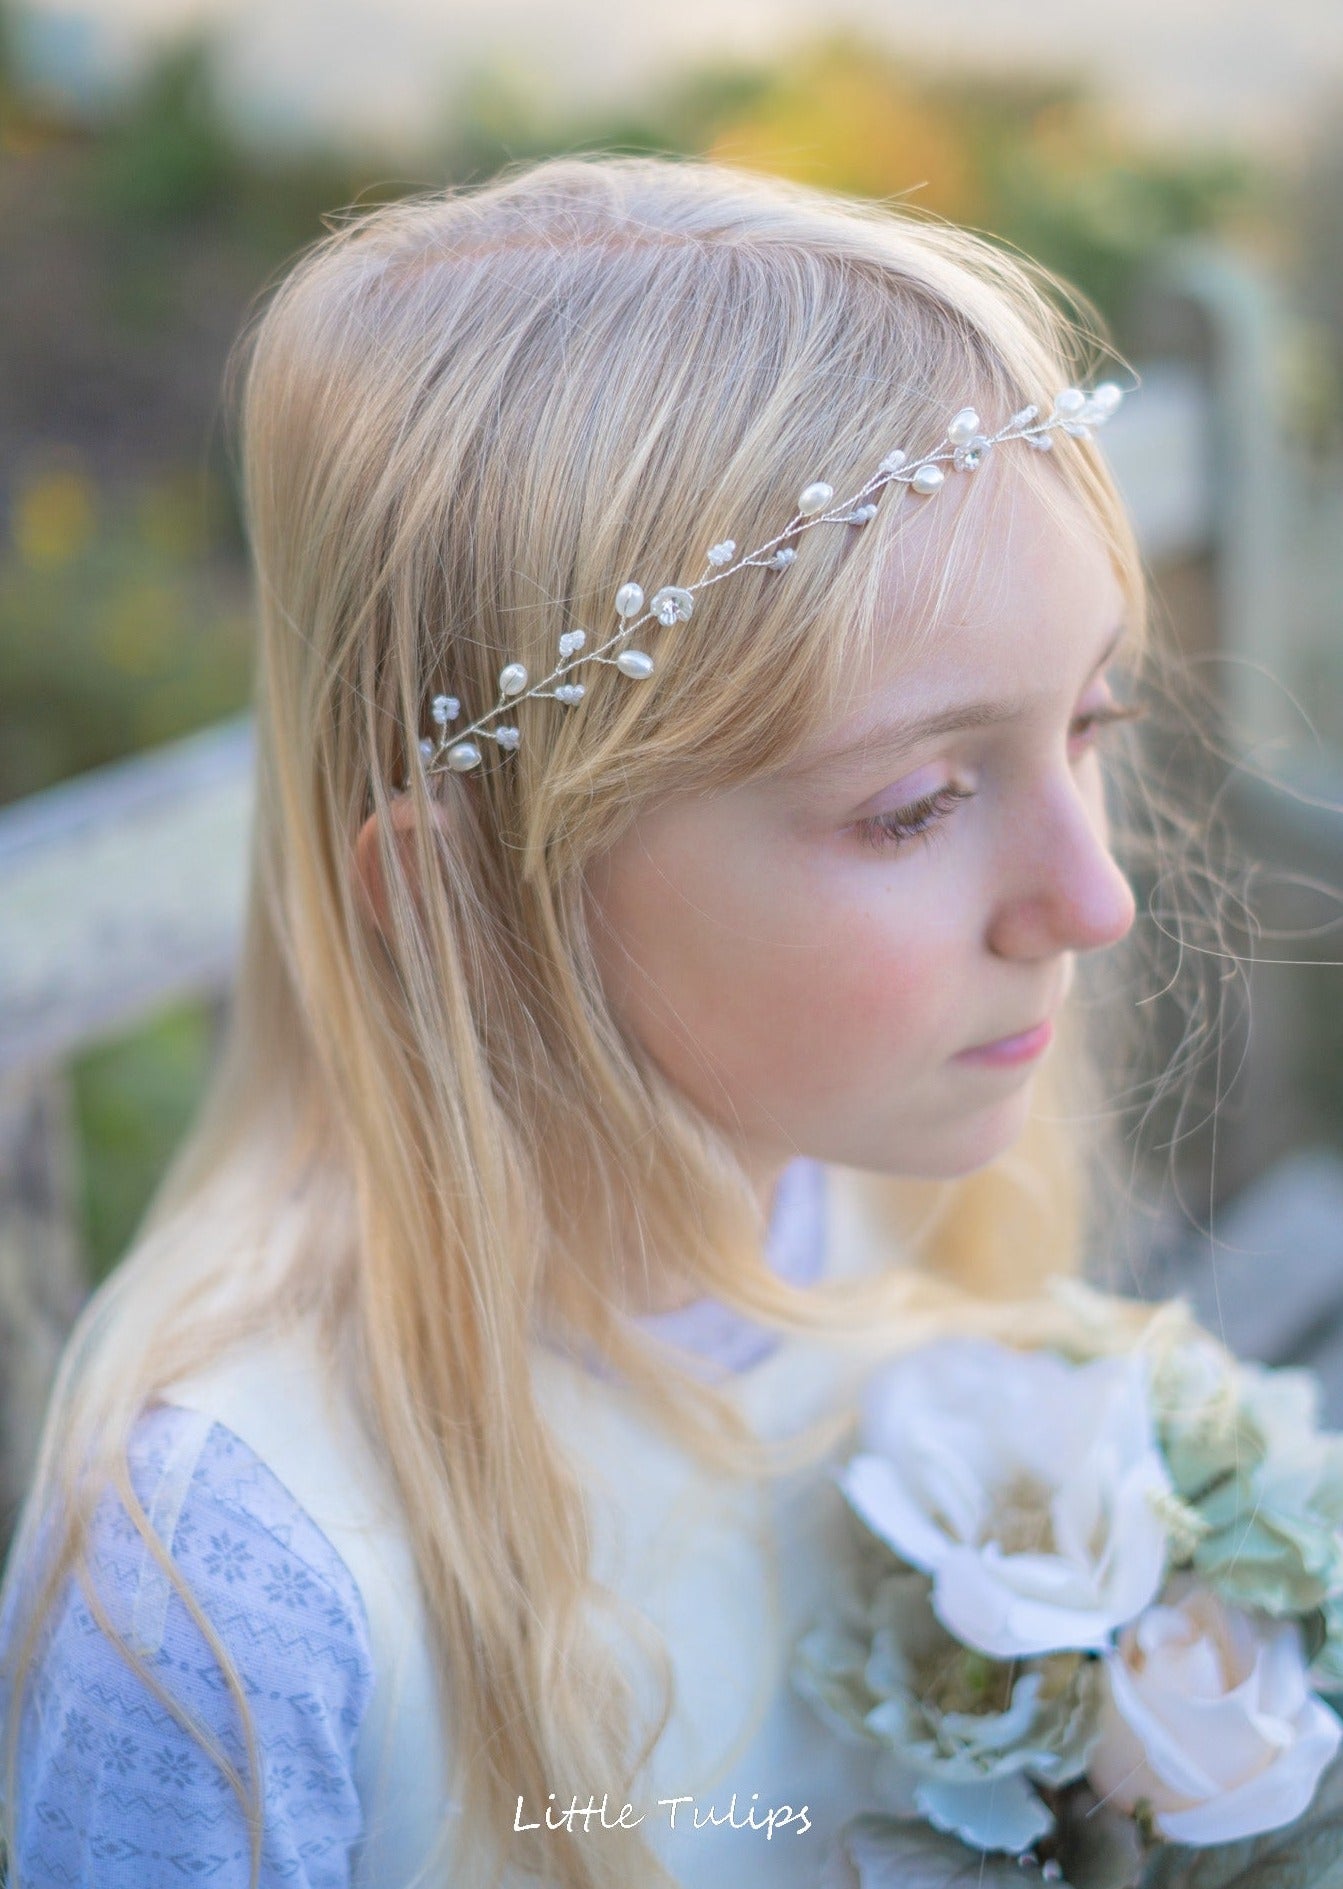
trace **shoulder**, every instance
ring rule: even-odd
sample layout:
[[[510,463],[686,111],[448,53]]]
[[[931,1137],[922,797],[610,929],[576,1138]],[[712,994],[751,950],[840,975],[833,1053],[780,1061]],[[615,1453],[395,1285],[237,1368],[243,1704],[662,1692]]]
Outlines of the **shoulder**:
[[[209,1641],[111,1488],[96,1504],[83,1577],[70,1575],[49,1617],[23,1704],[12,1843],[24,1885],[91,1880],[147,1886],[196,1872],[231,1887],[248,1881],[249,1837],[240,1805],[223,1771],[176,1715],[184,1713],[248,1777],[248,1760],[238,1707]],[[358,1588],[338,1554],[289,1491],[236,1433],[200,1412],[158,1403],[140,1414],[129,1440],[130,1479],[152,1527],[239,1674],[256,1736],[266,1819],[262,1882],[344,1885],[362,1824],[354,1751],[374,1679],[367,1624]],[[105,1629],[104,1621],[133,1648],[154,1683],[142,1679]]]

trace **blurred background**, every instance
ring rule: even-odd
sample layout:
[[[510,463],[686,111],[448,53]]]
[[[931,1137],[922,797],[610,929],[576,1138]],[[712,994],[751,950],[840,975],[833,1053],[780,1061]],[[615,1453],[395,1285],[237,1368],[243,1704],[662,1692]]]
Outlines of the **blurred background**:
[[[1145,1288],[1206,1293],[1217,1253],[1227,1337],[1250,1354],[1318,1364],[1343,1422],[1343,609],[1343,9],[1325,0],[970,0],[853,0],[819,9],[783,0],[696,0],[643,12],[588,0],[510,5],[504,0],[0,0],[0,1511],[21,1484],[54,1353],[80,1301],[123,1251],[210,1067],[236,939],[247,806],[250,622],[244,553],[220,401],[223,358],[258,292],[339,207],[489,174],[504,161],[573,148],[704,154],[873,197],[904,198],[1036,255],[1093,297],[1144,385],[1102,438],[1135,513],[1164,622],[1203,686],[1230,763],[1217,795],[1236,855],[1264,860],[1258,923],[1237,945],[1250,1006],[1198,1067],[1197,1106],[1149,1136],[1152,1210],[1133,1221]]]

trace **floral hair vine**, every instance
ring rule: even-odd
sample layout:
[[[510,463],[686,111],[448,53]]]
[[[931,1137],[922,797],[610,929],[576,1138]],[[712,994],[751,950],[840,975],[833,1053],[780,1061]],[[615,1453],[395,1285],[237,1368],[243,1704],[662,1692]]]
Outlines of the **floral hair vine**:
[[[648,622],[668,629],[691,618],[697,593],[749,567],[787,571],[797,551],[784,541],[820,524],[866,525],[878,512],[873,496],[890,483],[904,483],[923,496],[931,496],[945,484],[944,461],[957,471],[974,472],[991,446],[1019,438],[1038,451],[1051,450],[1054,428],[1084,439],[1116,411],[1125,395],[1117,383],[1104,382],[1088,394],[1072,386],[1055,395],[1051,416],[1040,420],[1038,405],[1025,405],[997,433],[985,434],[978,412],[967,406],[951,417],[942,446],[916,460],[896,447],[854,495],[836,503],[833,486],[819,479],[802,488],[794,517],[772,539],[739,557],[732,538],[714,543],[707,552],[705,573],[693,584],[661,586],[647,600],[640,584],[629,580],[618,587],[613,603],[620,626],[597,648],[587,650],[588,632],[580,627],[560,633],[556,667],[532,685],[525,665],[511,660],[499,670],[499,698],[490,710],[466,727],[456,728],[462,705],[456,695],[436,694],[431,703],[431,717],[441,732],[437,737],[420,739],[418,750],[424,772],[467,772],[479,766],[483,754],[478,738],[493,740],[503,751],[517,750],[521,733],[515,722],[496,720],[523,700],[546,696],[572,708],[585,696],[585,684],[568,679],[573,671],[587,661],[610,664],[631,680],[647,680],[655,670],[655,658],[639,648],[622,648],[614,657],[606,653]]]

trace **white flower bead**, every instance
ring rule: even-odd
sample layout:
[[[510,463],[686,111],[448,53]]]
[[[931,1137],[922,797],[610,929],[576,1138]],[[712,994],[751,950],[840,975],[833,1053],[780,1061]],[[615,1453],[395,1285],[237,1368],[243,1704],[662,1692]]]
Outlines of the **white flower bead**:
[[[735,541],[729,539],[721,542],[711,547],[707,554],[707,561],[712,565],[720,567],[730,563],[735,553],[736,547]]]
[[[795,549],[790,547],[783,547],[774,553],[768,562],[775,569],[783,570],[793,563],[797,554]]]
[[[977,434],[981,431],[981,421],[977,411],[968,407],[959,411],[948,424],[947,437],[952,445],[965,445]]]
[[[518,746],[520,738],[520,731],[516,726],[508,725],[500,725],[492,731],[494,739],[500,747],[510,750],[515,750]]]
[[[883,473],[892,473],[897,471],[906,463],[908,455],[903,449],[896,448],[880,462],[879,471]]]
[[[555,698],[567,705],[575,705],[581,700],[585,692],[585,687],[581,684],[563,684],[556,687],[554,694]]]
[[[586,641],[586,632],[580,628],[560,634],[558,642],[559,654],[563,658],[582,648]]]
[[[800,494],[797,502],[799,512],[803,515],[812,515],[823,511],[834,497],[834,488],[826,482],[818,481],[806,486]]]
[[[650,608],[660,623],[666,627],[688,620],[693,612],[694,600],[690,592],[682,587],[667,586],[658,590],[650,600]]]
[[[1074,387],[1069,387],[1056,395],[1054,403],[1054,413],[1073,414],[1079,411],[1086,403],[1086,395],[1080,390]]]
[[[878,509],[875,503],[867,502],[858,507],[847,516],[846,522],[861,525],[867,524],[875,517]]]
[[[939,466],[929,464],[919,467],[909,482],[914,490],[924,495],[930,495],[938,490],[944,483],[945,474]]]
[[[448,764],[451,769],[464,772],[479,765],[481,758],[481,751],[473,742],[463,741],[455,744],[448,750],[447,757]]]
[[[646,679],[652,675],[655,665],[652,657],[640,650],[627,650],[622,652],[615,658],[616,665],[624,675],[632,679]]]
[[[509,697],[517,695],[527,686],[528,672],[524,665],[515,662],[508,664],[501,669],[499,676],[499,687],[502,694]]]
[[[431,706],[432,719],[440,725],[455,719],[460,712],[460,703],[458,698],[444,694],[434,696]]]
[[[623,618],[635,617],[643,607],[645,593],[637,583],[627,582],[620,587],[616,594],[615,605],[617,614]]]

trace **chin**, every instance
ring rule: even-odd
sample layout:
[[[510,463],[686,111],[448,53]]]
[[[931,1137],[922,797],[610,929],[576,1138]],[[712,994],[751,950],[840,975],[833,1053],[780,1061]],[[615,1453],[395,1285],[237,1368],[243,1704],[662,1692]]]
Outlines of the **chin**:
[[[1000,1100],[993,1108],[985,1108],[922,1133],[916,1143],[899,1144],[899,1137],[895,1138],[896,1151],[893,1156],[891,1142],[880,1152],[869,1150],[870,1157],[851,1164],[911,1179],[957,1180],[984,1168],[1007,1152],[1021,1138],[1030,1114],[1033,1084],[1025,1082],[1013,1094]]]

